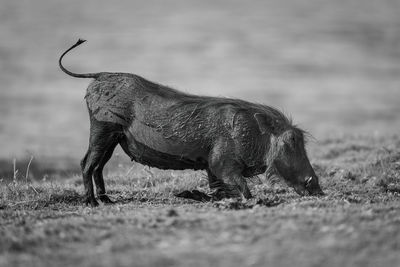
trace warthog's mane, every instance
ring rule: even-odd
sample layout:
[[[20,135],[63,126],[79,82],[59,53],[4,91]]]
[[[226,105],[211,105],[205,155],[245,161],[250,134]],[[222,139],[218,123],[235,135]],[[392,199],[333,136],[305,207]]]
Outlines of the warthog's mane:
[[[182,113],[190,114],[192,115],[200,113],[205,113],[210,110],[220,110],[226,107],[229,107],[230,111],[236,115],[232,116],[235,118],[238,113],[244,112],[252,116],[257,113],[264,114],[270,123],[273,129],[285,129],[292,126],[292,120],[282,112],[275,108],[270,106],[250,102],[238,99],[219,97],[199,96],[195,95],[183,94],[180,98],[174,105],[169,108],[171,112],[178,110]]]
[[[190,108],[194,106],[199,110],[205,110],[211,108],[215,108],[217,109],[229,105],[234,109],[238,111],[245,110],[251,112],[258,113],[264,113],[267,117],[271,118],[275,121],[279,122],[280,124],[291,125],[291,119],[284,115],[282,112],[275,108],[265,105],[250,102],[238,99],[219,97],[200,96],[194,95],[183,95],[180,101],[179,101],[171,108]]]

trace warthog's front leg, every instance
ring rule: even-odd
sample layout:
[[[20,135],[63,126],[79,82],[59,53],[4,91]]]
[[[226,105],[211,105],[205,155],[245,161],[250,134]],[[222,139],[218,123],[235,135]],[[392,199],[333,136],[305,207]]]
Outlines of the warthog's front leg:
[[[217,199],[227,198],[242,197],[249,200],[252,196],[246,181],[242,174],[244,167],[242,164],[238,163],[234,156],[233,145],[230,144],[229,140],[219,140],[215,145],[209,156],[209,167],[208,174],[210,185],[210,189],[214,190],[213,197]]]
[[[234,198],[241,197],[245,199],[251,198],[252,196],[244,177],[240,173],[227,171],[222,177],[220,181],[217,186],[210,186],[212,192],[211,194],[213,199],[218,200],[225,198]]]

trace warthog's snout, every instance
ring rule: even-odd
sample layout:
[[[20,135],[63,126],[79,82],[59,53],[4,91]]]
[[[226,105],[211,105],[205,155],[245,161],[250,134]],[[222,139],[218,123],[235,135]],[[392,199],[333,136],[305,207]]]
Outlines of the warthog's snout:
[[[309,176],[305,181],[305,188],[309,195],[316,196],[320,196],[325,195],[325,194],[320,187],[319,182],[318,184],[318,179],[315,175],[315,177]]]
[[[315,176],[310,176],[305,179],[304,178],[304,183],[292,184],[292,186],[296,193],[302,196],[307,196],[305,195],[314,196],[320,196],[325,195],[320,186],[319,187],[318,178]],[[301,180],[303,179],[298,179]]]

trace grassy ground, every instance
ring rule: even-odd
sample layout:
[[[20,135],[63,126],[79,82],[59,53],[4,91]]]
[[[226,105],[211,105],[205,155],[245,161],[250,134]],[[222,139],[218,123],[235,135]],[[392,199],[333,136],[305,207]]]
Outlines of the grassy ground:
[[[400,138],[396,136],[381,138],[346,136],[348,137],[324,140],[317,149],[310,151],[314,166],[321,179],[322,186],[327,195],[323,197],[299,197],[284,185],[265,181],[263,177],[254,178],[249,182],[256,198],[247,202],[235,200],[207,203],[201,203],[175,198],[173,194],[186,189],[208,190],[205,174],[200,172],[173,172],[137,167],[106,178],[107,189],[116,204],[91,208],[80,205],[83,184],[80,177],[31,183],[21,180],[4,183],[0,192],[0,266],[70,266],[75,264],[89,266],[400,266]]]

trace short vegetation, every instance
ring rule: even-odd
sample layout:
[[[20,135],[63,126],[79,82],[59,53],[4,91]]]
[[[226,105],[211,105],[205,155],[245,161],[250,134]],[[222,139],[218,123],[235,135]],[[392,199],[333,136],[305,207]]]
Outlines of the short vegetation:
[[[44,180],[32,180],[19,177],[2,180],[0,195],[0,265],[17,266],[67,266],[77,263],[93,266],[146,266],[301,266],[338,266],[345,263],[354,266],[397,266],[400,261],[398,252],[400,245],[400,138],[396,136],[382,138],[374,137],[347,136],[311,144],[310,157],[327,195],[322,197],[300,197],[275,177],[268,179],[262,176],[251,178],[249,184],[255,198],[249,201],[231,200],[212,202],[198,202],[174,197],[179,191],[196,189],[205,192],[209,191],[206,174],[202,172],[176,171],[163,171],[135,165],[129,169],[116,171],[105,177],[109,195],[117,203],[93,208],[82,204],[83,184],[79,175],[63,179],[48,177]]]

